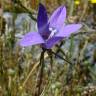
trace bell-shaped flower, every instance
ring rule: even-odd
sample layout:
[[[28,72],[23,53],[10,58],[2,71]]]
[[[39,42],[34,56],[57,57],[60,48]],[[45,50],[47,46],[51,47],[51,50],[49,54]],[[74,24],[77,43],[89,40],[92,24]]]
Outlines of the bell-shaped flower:
[[[37,22],[38,32],[30,32],[26,34],[23,37],[20,41],[20,43],[19,41],[20,46],[26,47],[27,46],[39,44],[44,48],[47,49],[51,49],[51,48],[65,37],[69,37],[72,33],[76,32],[83,26],[80,24],[71,24],[65,25],[64,20],[65,22],[66,16],[66,8],[63,6],[60,7],[55,10],[55,13],[54,11],[52,15],[49,19],[48,21],[48,18],[47,13],[45,7],[41,4],[39,4],[39,9],[38,13]]]

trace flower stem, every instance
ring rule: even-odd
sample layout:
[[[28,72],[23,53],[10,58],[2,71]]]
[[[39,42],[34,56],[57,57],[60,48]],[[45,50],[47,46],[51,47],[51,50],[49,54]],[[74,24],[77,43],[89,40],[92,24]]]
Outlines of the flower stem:
[[[57,56],[61,59],[65,61],[70,64],[73,64],[71,62],[65,59],[61,56],[57,54],[51,50],[52,54],[56,55]]]
[[[48,55],[50,59],[50,68],[48,72],[48,74],[49,76],[51,72],[53,67],[53,55],[51,51],[51,49],[49,50],[47,50]]]
[[[68,57],[65,53],[61,48],[63,44],[63,43],[62,41],[60,45],[56,45],[57,49],[58,48],[56,52],[57,55],[60,51],[67,59]]]
[[[25,80],[22,85],[22,87],[24,87],[32,74],[37,67],[39,66],[39,62],[36,63],[36,65],[35,63],[33,67],[27,76]],[[49,57],[47,56],[46,54],[45,58]]]
[[[43,77],[44,65],[44,56],[45,50],[43,50],[40,57],[40,65],[39,63],[40,67],[40,70],[39,77],[36,78],[38,78],[37,82],[37,86],[36,87],[38,88],[35,94],[35,96],[39,96],[41,93],[41,87],[42,83],[43,79],[42,81]]]

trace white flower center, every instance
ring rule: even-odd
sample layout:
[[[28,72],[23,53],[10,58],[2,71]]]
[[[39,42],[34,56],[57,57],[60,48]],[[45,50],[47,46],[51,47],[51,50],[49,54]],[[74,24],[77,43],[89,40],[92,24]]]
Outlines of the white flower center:
[[[48,29],[52,32],[51,33],[48,38],[48,39],[53,37],[58,31],[54,28],[50,28]]]

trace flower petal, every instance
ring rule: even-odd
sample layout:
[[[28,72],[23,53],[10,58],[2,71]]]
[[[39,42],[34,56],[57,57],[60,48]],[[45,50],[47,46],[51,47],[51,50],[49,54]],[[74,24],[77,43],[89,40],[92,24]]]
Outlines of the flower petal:
[[[57,9],[56,10],[52,15],[49,20],[50,24],[50,27],[54,27],[59,29],[59,27],[60,29],[62,25],[63,25],[66,18],[66,8],[63,6],[62,6]]]
[[[44,43],[44,41],[38,32],[30,32],[28,33],[20,40],[19,45],[24,47],[28,46],[33,45]]]
[[[46,40],[46,44],[45,42],[43,47],[47,49],[50,49],[61,40],[64,38],[61,37],[54,37],[50,38],[47,42]]]
[[[39,4],[39,8],[37,20],[37,24],[39,33],[44,37],[45,34],[45,37],[48,33],[49,32],[48,19],[47,13],[45,7],[41,4]],[[48,37],[48,36],[47,35],[47,37]]]
[[[54,36],[61,37],[69,37],[72,33],[76,33],[82,26],[81,24],[70,24],[65,26],[58,32],[59,33]]]

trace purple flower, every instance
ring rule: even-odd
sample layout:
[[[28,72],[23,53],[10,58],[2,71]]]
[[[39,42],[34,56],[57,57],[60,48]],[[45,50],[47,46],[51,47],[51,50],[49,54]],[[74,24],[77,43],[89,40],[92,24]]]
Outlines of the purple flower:
[[[39,8],[37,20],[38,32],[30,32],[26,34],[25,35],[20,41],[20,43],[19,41],[20,46],[24,46],[24,47],[32,45],[40,44],[43,47],[47,49],[50,49],[57,43],[65,37],[69,37],[71,34],[72,33],[77,32],[78,29],[80,29],[82,25],[80,24],[73,24],[65,25],[64,22],[66,18],[66,8],[63,6],[62,6],[57,9],[56,10],[49,19],[48,21],[48,18],[47,13],[45,7],[41,4],[40,3]]]

